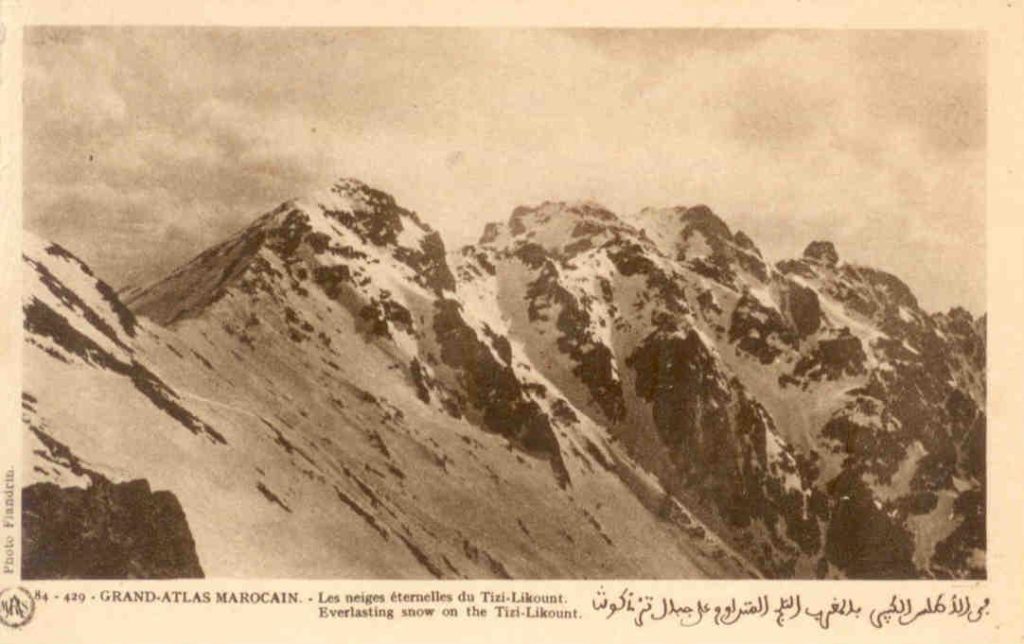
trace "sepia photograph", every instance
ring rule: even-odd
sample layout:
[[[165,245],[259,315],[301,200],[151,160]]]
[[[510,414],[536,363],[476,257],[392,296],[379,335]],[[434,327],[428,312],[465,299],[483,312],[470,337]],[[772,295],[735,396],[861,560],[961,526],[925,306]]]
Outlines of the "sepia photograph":
[[[85,26],[33,25],[23,35],[20,562],[23,580],[281,579],[446,580],[983,580],[988,579],[986,171],[989,43],[986,32],[973,30],[653,28]]]

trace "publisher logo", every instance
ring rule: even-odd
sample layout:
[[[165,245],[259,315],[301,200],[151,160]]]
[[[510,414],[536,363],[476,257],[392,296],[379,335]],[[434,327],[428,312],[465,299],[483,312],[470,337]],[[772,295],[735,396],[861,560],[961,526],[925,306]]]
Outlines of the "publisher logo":
[[[34,614],[35,602],[31,595],[26,589],[19,587],[0,590],[0,623],[10,628],[19,628],[31,621]]]

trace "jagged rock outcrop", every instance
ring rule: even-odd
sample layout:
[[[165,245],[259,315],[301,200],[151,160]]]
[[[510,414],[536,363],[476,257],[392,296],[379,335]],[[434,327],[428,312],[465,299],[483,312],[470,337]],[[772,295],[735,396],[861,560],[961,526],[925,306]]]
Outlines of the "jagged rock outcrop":
[[[23,525],[22,576],[27,579],[147,579],[202,578],[203,574],[184,512],[175,496],[167,491],[151,491],[147,481],[141,479],[118,484],[96,475],[87,489],[72,487],[62,488],[52,483],[36,483],[25,488],[22,493]]]
[[[839,260],[839,256],[833,244],[827,241],[812,241],[803,252],[803,258],[816,261],[828,266],[835,267]]]

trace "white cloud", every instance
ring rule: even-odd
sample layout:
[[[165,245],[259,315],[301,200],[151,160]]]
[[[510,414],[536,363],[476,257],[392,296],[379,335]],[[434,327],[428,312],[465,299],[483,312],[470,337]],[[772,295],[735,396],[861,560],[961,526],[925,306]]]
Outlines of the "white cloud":
[[[832,238],[845,257],[884,267],[906,278],[931,308],[963,303],[978,311],[984,308],[984,50],[974,34],[899,34],[823,32],[580,32],[473,30],[352,30],[38,29],[29,32],[26,86],[26,221],[46,236],[77,235],[70,243],[102,272],[129,274],[150,262],[169,266],[275,205],[344,173],[375,183],[424,216],[456,244],[474,240],[485,221],[505,218],[515,205],[552,198],[595,198],[621,211],[653,205],[706,203],[777,258],[798,253],[811,238]],[[114,229],[141,235],[132,250],[111,251],[102,241]],[[927,256],[966,268],[937,280],[921,268]],[[89,214],[86,223],[70,223],[56,208]],[[159,238],[170,230],[180,241],[164,246]]]

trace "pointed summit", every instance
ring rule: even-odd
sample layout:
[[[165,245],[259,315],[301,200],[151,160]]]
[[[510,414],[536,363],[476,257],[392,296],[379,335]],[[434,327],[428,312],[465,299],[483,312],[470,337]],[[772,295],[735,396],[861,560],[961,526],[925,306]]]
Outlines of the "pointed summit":
[[[289,200],[256,219],[249,227],[222,243],[207,250],[158,283],[133,293],[128,303],[132,309],[164,325],[195,316],[231,292],[278,294],[280,290],[304,293],[309,289],[302,284],[309,278],[332,297],[340,296],[340,282],[358,291],[388,290],[384,283],[397,279],[396,284],[414,284],[433,292],[454,288],[454,279],[446,263],[444,246],[439,234],[420,220],[417,214],[398,205],[392,196],[355,179],[341,178],[328,188],[301,199]],[[368,300],[378,296],[364,294]]]
[[[731,232],[727,224],[706,205],[700,204],[687,209],[682,213],[681,218],[685,226],[684,230],[695,229],[704,233],[727,239],[731,239]]]
[[[364,182],[354,177],[339,177],[334,183],[333,187],[341,191],[357,192],[370,189],[370,187]]]
[[[400,243],[404,245],[418,246],[420,236],[434,232],[429,226],[422,222],[416,213],[399,206],[391,195],[353,178],[339,178],[328,189],[313,193],[309,198],[296,201],[306,211],[322,210],[323,214],[355,232],[363,240],[378,246],[385,246]]]
[[[812,241],[806,248],[803,253],[803,258],[817,261],[829,266],[835,266],[839,260],[838,254],[832,242],[826,241]]]
[[[524,234],[530,224],[546,225],[553,220],[571,221],[577,224],[580,220],[610,224],[618,223],[619,219],[615,214],[599,203],[588,200],[569,202],[559,202],[546,201],[537,206],[520,206],[514,209],[508,221],[509,228],[513,235]]]
[[[643,227],[645,233],[666,256],[678,261],[686,262],[688,266],[706,277],[735,286],[736,269],[749,273],[757,280],[762,282],[768,278],[768,269],[755,243],[746,234],[739,232],[734,236],[728,225],[706,205],[700,204],[691,207],[679,206],[667,208],[646,208],[639,212],[637,225]]]
[[[593,201],[547,201],[535,206],[519,206],[514,209],[506,224],[487,226],[479,243],[502,246],[508,244],[515,246],[526,245],[540,247],[551,253],[572,255],[598,245],[620,233],[633,230],[610,210],[602,205]]]

